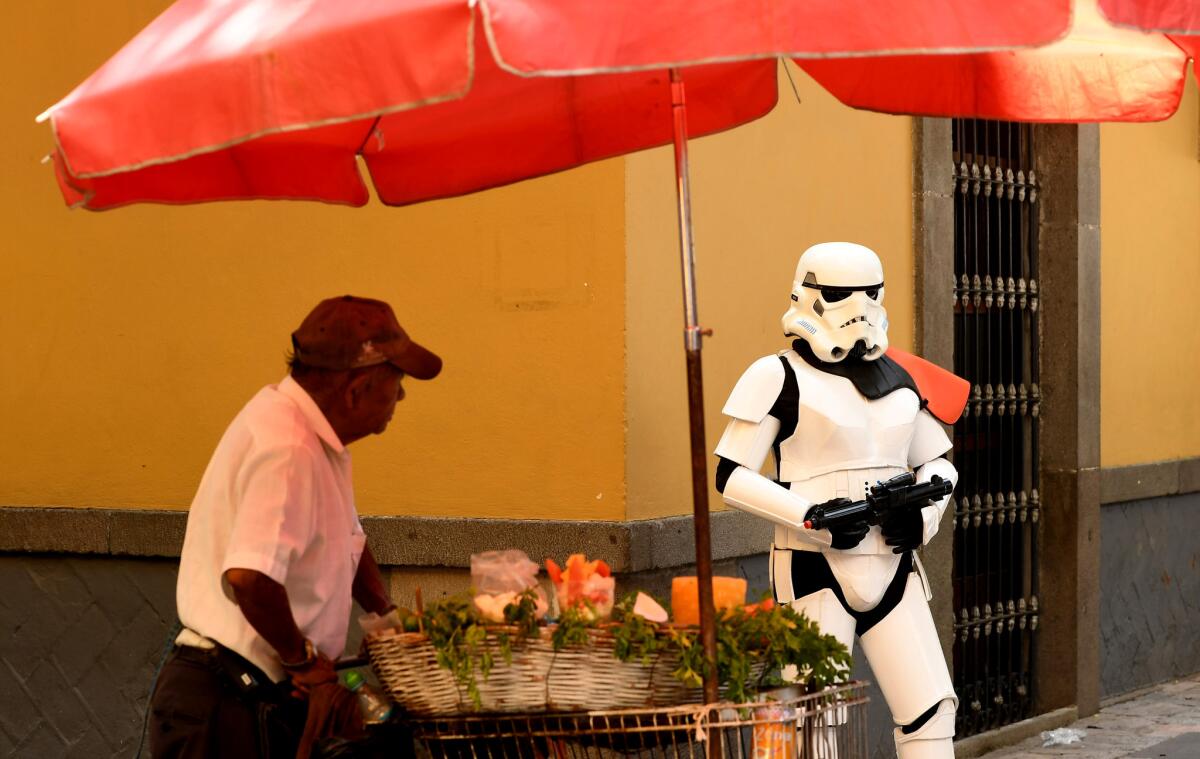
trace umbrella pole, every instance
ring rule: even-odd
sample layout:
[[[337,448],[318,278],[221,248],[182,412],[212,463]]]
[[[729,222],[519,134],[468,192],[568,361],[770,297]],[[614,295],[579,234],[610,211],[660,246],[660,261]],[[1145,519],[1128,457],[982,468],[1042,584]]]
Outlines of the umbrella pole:
[[[699,614],[702,644],[709,666],[704,678],[704,694],[706,703],[716,703],[719,699],[716,671],[716,646],[715,613],[713,598],[711,539],[708,497],[709,493],[703,399],[701,350],[702,336],[712,332],[701,329],[698,323],[689,188],[685,89],[679,70],[670,68],[677,201],[684,302],[686,362],[691,452],[691,466]]]

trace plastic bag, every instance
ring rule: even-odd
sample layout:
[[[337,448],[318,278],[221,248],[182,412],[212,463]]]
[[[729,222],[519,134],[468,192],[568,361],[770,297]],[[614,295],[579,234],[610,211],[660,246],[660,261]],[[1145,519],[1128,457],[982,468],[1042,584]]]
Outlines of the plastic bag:
[[[524,552],[517,549],[492,551],[471,555],[471,566],[472,584],[475,590],[474,606],[485,620],[498,624],[505,623],[504,608],[517,601],[519,594],[532,587],[536,589],[535,615],[539,620],[548,612],[548,603],[537,581],[538,565],[530,560]]]
[[[1085,735],[1085,731],[1066,727],[1041,732],[1040,736],[1043,741],[1042,747],[1046,747],[1064,745],[1068,745],[1081,742]]]
[[[573,554],[567,558],[566,568],[560,568],[551,558],[546,560],[547,571],[555,590],[560,614],[570,608],[579,608],[586,619],[605,619],[610,616],[614,603],[615,580],[606,562],[599,560],[588,562],[584,554]]]
[[[383,630],[401,627],[401,618],[398,609],[391,609],[388,613],[382,616],[372,612],[359,616],[358,621],[363,633],[368,635]]]
[[[502,551],[490,551],[472,555],[470,559],[472,584],[476,593],[495,595],[506,593],[519,593],[530,587],[537,585],[538,565],[530,560],[524,552],[517,549],[510,549]]]

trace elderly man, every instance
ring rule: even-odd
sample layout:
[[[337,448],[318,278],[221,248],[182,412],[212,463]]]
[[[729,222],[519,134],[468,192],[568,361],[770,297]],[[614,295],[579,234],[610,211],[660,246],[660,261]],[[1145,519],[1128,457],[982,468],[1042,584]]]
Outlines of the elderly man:
[[[305,715],[305,696],[315,685],[336,680],[331,661],[345,649],[352,598],[368,611],[383,614],[393,606],[355,511],[348,444],[385,430],[403,393],[402,378],[432,379],[441,371],[441,359],[407,337],[387,303],[344,295],[319,303],[293,334],[289,377],[260,391],[238,414],[218,444],[191,507],[178,575],[177,602],[182,631],[162,671],[152,699],[151,749],[154,757],[293,756]]]

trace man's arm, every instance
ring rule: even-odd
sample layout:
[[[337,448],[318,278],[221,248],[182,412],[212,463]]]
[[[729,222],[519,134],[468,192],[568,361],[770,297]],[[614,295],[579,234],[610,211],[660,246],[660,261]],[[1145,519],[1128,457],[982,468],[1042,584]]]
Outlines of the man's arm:
[[[274,648],[281,658],[281,663],[304,662],[307,657],[306,639],[295,623],[285,588],[263,573],[249,569],[231,568],[225,572],[225,578],[231,587],[236,601],[242,613],[253,628]],[[298,691],[307,692],[313,685],[337,680],[331,660],[318,652],[315,659],[303,666],[293,668],[285,667],[291,681]]]
[[[352,596],[366,612],[373,612],[383,617],[394,605],[391,600],[377,563],[368,545],[365,544],[352,585]]]

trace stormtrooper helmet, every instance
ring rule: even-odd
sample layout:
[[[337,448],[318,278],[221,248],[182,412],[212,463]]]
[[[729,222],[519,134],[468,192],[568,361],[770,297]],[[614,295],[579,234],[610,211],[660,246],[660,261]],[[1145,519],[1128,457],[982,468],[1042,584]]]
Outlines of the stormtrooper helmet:
[[[888,348],[886,311],[883,306],[884,284],[881,262],[875,252],[862,245],[845,242],[829,242],[811,246],[800,256],[791,294],[791,306],[781,319],[785,334],[805,340],[819,360],[836,363],[850,356],[874,361]]]

